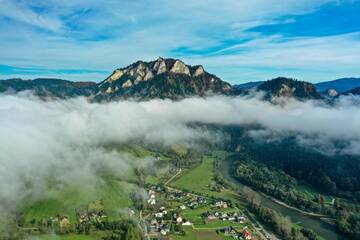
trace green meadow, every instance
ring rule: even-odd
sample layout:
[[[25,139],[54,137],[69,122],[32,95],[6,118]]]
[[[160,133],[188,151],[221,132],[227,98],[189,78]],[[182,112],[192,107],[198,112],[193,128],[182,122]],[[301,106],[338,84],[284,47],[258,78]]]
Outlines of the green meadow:
[[[210,192],[209,188],[211,183],[212,183],[214,175],[213,172],[213,165],[214,159],[210,157],[205,157],[202,163],[198,166],[191,170],[187,170],[183,173],[181,177],[171,184],[172,186],[190,191],[192,191],[200,193],[208,193]]]
[[[214,161],[219,156],[205,156],[201,164],[190,170],[184,170],[181,176],[174,180],[170,185],[177,188],[201,194],[212,197],[222,198],[232,200],[238,200],[237,196],[235,192],[229,189],[224,189],[220,192],[212,191],[211,186],[214,182],[214,175],[215,177],[214,168]]]
[[[185,236],[181,236],[177,235],[171,236],[172,239],[177,240],[204,240],[202,239],[211,240],[221,240],[222,238],[221,236],[217,234],[214,230],[205,230],[207,229],[201,230],[196,230],[189,226],[185,227],[184,226]]]
[[[75,234],[57,235],[47,234],[31,237],[25,240],[98,240],[102,238],[106,234],[99,232],[95,232],[97,233],[93,233],[90,235],[83,235]]]
[[[105,180],[105,181],[97,184],[91,189],[82,190],[78,188],[71,187],[60,190],[53,190],[46,199],[39,200],[34,202],[30,201],[24,206],[22,211],[25,225],[34,219],[39,220],[44,219],[58,215],[63,216],[69,216],[71,222],[76,222],[76,209],[86,208],[90,204],[99,201],[103,204],[103,209],[107,212],[110,219],[117,219],[117,210],[132,206],[132,202],[129,195],[135,187],[135,185],[122,181],[112,180]]]

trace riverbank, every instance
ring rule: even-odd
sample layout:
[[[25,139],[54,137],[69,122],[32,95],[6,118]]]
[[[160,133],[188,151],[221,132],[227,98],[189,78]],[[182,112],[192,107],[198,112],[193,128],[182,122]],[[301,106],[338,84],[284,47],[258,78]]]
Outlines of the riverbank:
[[[261,204],[265,207],[272,209],[282,215],[290,218],[292,222],[294,222],[305,228],[312,229],[317,234],[323,238],[327,240],[347,240],[347,238],[337,233],[332,225],[325,221],[320,218],[327,217],[322,215],[307,212],[288,205],[278,200],[264,194],[256,190],[249,187],[254,191],[260,194],[261,200]],[[244,185],[237,179],[233,177],[230,173],[231,164],[225,159],[219,159],[219,168],[220,172],[224,179],[236,186],[238,191],[242,192]]]
[[[265,197],[266,197],[270,199],[276,203],[285,207],[289,209],[291,209],[297,211],[302,214],[314,217],[318,217],[320,218],[327,217],[326,215],[320,214],[315,213],[311,212],[304,211],[300,209],[289,205],[284,202],[281,201],[277,199],[267,195],[263,193],[260,193]]]

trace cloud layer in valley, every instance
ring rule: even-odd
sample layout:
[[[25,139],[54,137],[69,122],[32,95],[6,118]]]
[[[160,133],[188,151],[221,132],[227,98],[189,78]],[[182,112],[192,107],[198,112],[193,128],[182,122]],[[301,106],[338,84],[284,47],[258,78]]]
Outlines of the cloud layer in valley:
[[[203,127],[195,127],[189,123],[217,124],[224,125],[233,124],[237,125],[254,124],[262,126],[264,130],[249,133],[259,138],[280,137],[291,134],[298,135],[300,143],[310,147],[319,146],[329,150],[332,141],[340,140],[346,143],[343,153],[360,154],[360,110],[358,106],[360,99],[353,97],[342,97],[332,107],[316,101],[299,102],[294,100],[288,100],[286,104],[275,105],[261,100],[257,97],[229,97],[191,98],[174,102],[170,100],[153,100],[146,102],[121,101],[103,104],[89,103],[83,98],[45,102],[27,94],[19,95],[0,95],[0,102],[0,211],[26,197],[28,193],[46,193],[46,179],[53,178],[61,182],[86,182],[90,185],[97,180],[97,171],[104,168],[112,171],[114,175],[126,178],[129,171],[134,163],[150,162],[154,159],[139,160],[125,153],[110,151],[102,146],[112,143],[142,143],[168,146],[174,144],[184,144],[189,146],[203,140],[219,142],[224,140],[223,135]]]

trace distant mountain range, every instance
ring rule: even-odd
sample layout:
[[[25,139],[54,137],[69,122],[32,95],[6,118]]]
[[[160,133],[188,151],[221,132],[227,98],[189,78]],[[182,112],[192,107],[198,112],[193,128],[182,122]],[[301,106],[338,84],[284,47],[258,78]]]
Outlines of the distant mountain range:
[[[96,86],[96,82],[76,82],[65,80],[59,79],[43,78],[39,78],[32,80],[26,80],[15,78],[17,79],[0,80],[0,92],[8,91],[10,92],[19,92],[27,90],[33,91],[35,95],[46,98],[51,97],[60,98],[64,98],[80,96],[89,96],[95,92]]]
[[[201,65],[191,66],[184,63],[180,60],[160,57],[156,60],[148,62],[142,61],[138,61],[124,68],[116,69],[113,73],[100,83],[88,82],[75,82],[58,79],[41,78],[32,80],[12,79],[4,80],[0,81],[0,92],[18,92],[28,90],[43,98],[65,98],[81,96],[88,97],[90,100],[99,102],[106,101],[111,101],[130,98],[140,100],[159,98],[180,99],[192,96],[198,96],[202,97],[214,95],[245,95],[257,91],[261,91],[265,93],[265,98],[270,99],[274,97],[293,97],[300,100],[307,99],[319,99],[340,94],[360,94],[360,78],[347,78],[315,84],[288,78],[281,77],[266,81],[250,82],[237,85],[232,85],[222,80],[215,75],[207,72]]]
[[[318,91],[324,93],[331,89],[335,89],[334,90],[339,93],[344,93],[349,91],[358,87],[360,87],[360,78],[340,78],[342,79],[338,79],[330,81],[322,82],[315,84],[316,87]]]
[[[257,81],[253,82],[248,82],[241,84],[233,85],[234,88],[238,90],[245,90],[252,89],[257,87],[263,83],[265,82],[263,81]]]
[[[360,95],[360,87],[353,89],[344,93],[346,95],[351,94],[356,95]]]

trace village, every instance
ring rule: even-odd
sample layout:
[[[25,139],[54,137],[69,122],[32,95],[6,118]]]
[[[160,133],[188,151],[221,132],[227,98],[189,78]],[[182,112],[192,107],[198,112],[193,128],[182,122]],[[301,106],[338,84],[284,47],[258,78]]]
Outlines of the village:
[[[226,200],[201,196],[197,194],[168,187],[153,185],[147,186],[146,207],[141,210],[129,208],[125,214],[128,218],[142,220],[146,239],[173,239],[173,236],[186,238],[186,228],[193,230],[212,230],[222,239],[254,239],[251,228],[251,224],[246,215],[231,202]],[[36,232],[46,231],[51,229],[60,234],[65,234],[75,232],[85,234],[95,229],[102,230],[111,229],[111,224],[105,211],[101,200],[97,200],[81,208],[75,210],[75,220],[71,221],[69,216],[62,216],[58,215],[47,219],[32,223],[37,228],[28,228]],[[140,217],[136,216],[140,213]]]
[[[154,238],[177,235],[181,236],[186,234],[183,228],[199,229],[211,229],[222,238],[243,239],[255,239],[250,228],[251,225],[247,217],[237,208],[229,201],[214,198],[204,197],[194,193],[186,192],[177,189],[155,186],[149,186],[147,203],[149,204],[148,210],[143,212],[145,214],[144,218],[147,225],[147,232],[146,236],[151,239]],[[164,205],[162,199],[168,199]]]
[[[32,233],[39,233],[53,231],[59,234],[65,234],[73,232],[82,233],[89,233],[92,228],[99,229],[106,229],[109,222],[108,217],[104,209],[103,204],[101,200],[97,200],[90,203],[82,208],[75,209],[75,215],[73,219],[67,215],[59,215],[53,216],[36,221],[35,219],[31,220],[29,224],[33,227],[21,227],[22,229]]]
[[[141,198],[132,198],[129,193],[129,207],[119,208],[119,212],[108,212],[106,205],[106,199],[99,199],[77,207],[66,215],[57,215],[46,218],[35,220],[23,228],[35,234],[42,234],[52,232],[62,235],[77,234],[82,236],[97,233],[104,236],[111,231],[117,230],[123,221],[133,221],[140,228],[145,239],[162,239],[177,240],[200,239],[219,240],[240,239],[245,240],[269,239],[257,222],[237,200],[236,195],[226,195],[230,191],[220,182],[210,176],[201,184],[202,188],[197,191],[182,186],[188,186],[188,184],[177,186],[179,179],[184,179],[185,170],[176,169],[166,177],[167,181],[162,180],[154,183],[145,183],[142,187],[143,194],[132,194]],[[124,202],[117,202],[114,206],[121,206]],[[211,187],[215,184],[217,185],[216,191]],[[207,161],[202,164],[212,166]],[[207,174],[212,171],[202,171]],[[194,172],[194,176],[199,177]]]

